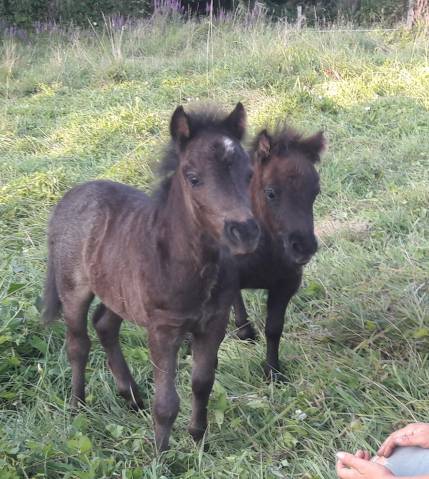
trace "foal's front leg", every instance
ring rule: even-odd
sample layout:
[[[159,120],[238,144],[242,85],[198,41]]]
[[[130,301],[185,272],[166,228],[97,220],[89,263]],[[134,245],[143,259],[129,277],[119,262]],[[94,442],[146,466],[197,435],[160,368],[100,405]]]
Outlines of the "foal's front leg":
[[[279,345],[284,326],[285,314],[287,306],[296,289],[285,286],[284,288],[280,287],[268,290],[267,311],[267,316],[265,328],[266,341],[267,345],[266,356],[266,363],[264,369],[268,379],[279,379],[280,366],[279,363]]]
[[[243,299],[240,289],[235,296],[233,305],[235,318],[235,323],[237,327],[237,335],[239,339],[252,341],[256,339],[256,333],[254,328],[249,321],[245,305]]]
[[[169,439],[172,427],[179,410],[179,397],[176,390],[175,382],[177,363],[177,356],[178,350],[183,339],[183,334],[179,332],[177,328],[159,327],[149,331],[149,345],[154,368],[155,392],[155,397],[153,407],[153,415],[155,430],[155,440],[158,453],[168,449]]]
[[[207,406],[209,398],[213,385],[218,361],[217,356],[219,347],[225,335],[226,325],[228,316],[226,313],[221,320],[214,320],[204,332],[194,333],[192,344],[193,363],[192,376],[192,390],[193,394],[192,403],[192,416],[188,430],[195,441],[201,440],[207,428]]]

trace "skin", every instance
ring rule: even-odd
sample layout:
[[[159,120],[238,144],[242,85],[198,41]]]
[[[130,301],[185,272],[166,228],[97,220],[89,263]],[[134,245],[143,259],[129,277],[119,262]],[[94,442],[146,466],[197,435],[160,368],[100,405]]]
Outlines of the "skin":
[[[413,423],[391,434],[384,442],[378,451],[378,455],[372,460],[368,451],[357,451],[355,455],[343,452],[337,453],[337,459],[336,470],[339,479],[382,479],[395,477],[399,477],[391,473],[387,468],[383,466],[386,460],[397,446],[408,447],[414,446],[429,449],[429,424],[421,423]],[[429,479],[429,475],[422,475],[420,476],[413,476],[414,479]],[[409,476],[401,476],[400,479],[408,479]]]
[[[383,443],[378,452],[378,456],[389,457],[397,446],[403,446],[407,447],[414,446],[418,446],[429,450],[429,424],[421,423],[413,423],[415,424],[410,424],[403,428],[391,434]]]
[[[361,451],[358,451],[355,455],[343,452],[339,452],[337,455],[338,460],[336,466],[336,471],[339,479],[385,479],[395,477],[387,468],[379,464],[371,462],[368,454]]]

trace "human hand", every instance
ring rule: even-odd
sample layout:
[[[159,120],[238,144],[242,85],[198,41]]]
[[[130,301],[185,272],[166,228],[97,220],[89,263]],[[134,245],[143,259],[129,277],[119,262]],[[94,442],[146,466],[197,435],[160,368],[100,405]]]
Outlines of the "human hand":
[[[337,453],[338,460],[336,466],[337,475],[339,479],[389,479],[395,477],[387,468],[378,464],[371,462],[370,459],[369,453],[362,451],[358,451],[355,455],[342,452]]]
[[[369,452],[367,451],[359,450],[355,453],[355,457],[360,458],[358,459],[363,459],[367,461],[371,460],[371,457]]]
[[[389,457],[393,451],[397,446],[418,446],[422,448],[429,448],[429,424],[421,423],[413,423],[393,433],[384,441],[377,454],[380,456]]]

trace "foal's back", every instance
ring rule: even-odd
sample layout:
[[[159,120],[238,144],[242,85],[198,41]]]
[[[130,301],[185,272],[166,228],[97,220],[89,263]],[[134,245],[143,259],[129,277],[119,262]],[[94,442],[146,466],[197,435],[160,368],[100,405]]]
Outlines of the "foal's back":
[[[123,306],[125,299],[121,278],[124,274],[129,279],[133,276],[136,264],[141,264],[143,255],[150,255],[151,246],[150,226],[153,200],[144,193],[132,187],[111,181],[99,180],[79,185],[69,191],[56,206],[49,225],[48,235],[55,271],[62,271],[57,276],[57,286],[63,299],[70,293],[78,297],[89,296],[93,293],[104,298],[110,308],[118,314],[128,316]],[[144,304],[139,301],[142,315],[134,320],[144,323]],[[142,248],[143,237],[145,244]]]

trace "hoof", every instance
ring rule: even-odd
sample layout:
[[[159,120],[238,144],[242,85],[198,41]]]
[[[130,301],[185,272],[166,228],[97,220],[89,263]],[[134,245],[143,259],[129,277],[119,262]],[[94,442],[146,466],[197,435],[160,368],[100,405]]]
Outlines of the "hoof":
[[[197,442],[201,441],[204,436],[205,432],[206,432],[206,428],[200,428],[189,426],[188,431],[189,433],[192,437],[195,442]]]
[[[156,453],[157,455],[161,455],[161,454],[169,451],[169,445],[167,441],[167,443],[157,444],[155,441]]]
[[[72,415],[78,414],[80,410],[86,406],[85,400],[80,398],[74,397],[73,396],[70,403],[71,411]]]
[[[268,381],[271,382],[283,384],[281,383],[287,383],[287,379],[285,375],[277,368],[267,365],[265,365],[264,370],[265,375]]]
[[[142,410],[144,410],[144,404],[142,400],[140,399],[137,401],[133,401],[129,402],[129,406],[132,411],[138,412]]]
[[[119,391],[119,395],[125,399],[128,402],[130,409],[137,412],[143,409],[144,409],[144,403],[140,396],[138,392],[134,391],[132,395],[130,390],[126,389],[128,390],[121,390]]]
[[[251,324],[249,323],[248,322],[245,326],[241,327],[238,329],[236,334],[239,339],[247,341],[254,342],[257,340],[257,335],[255,330]]]

